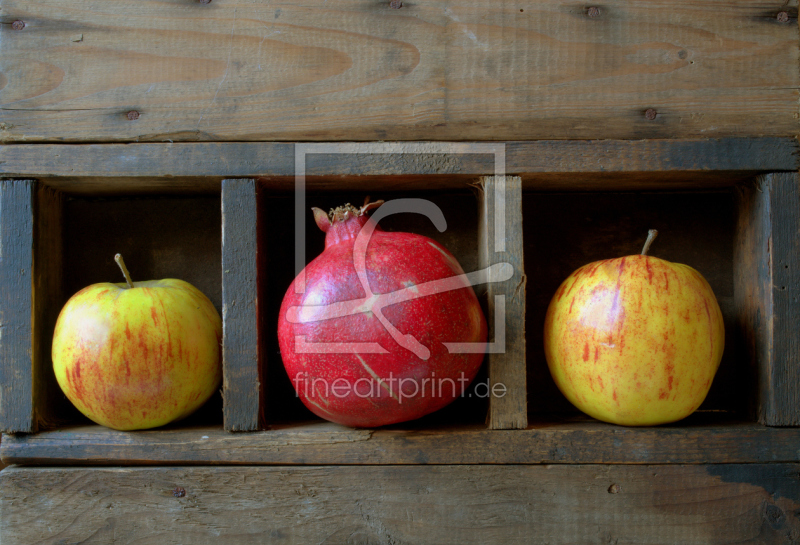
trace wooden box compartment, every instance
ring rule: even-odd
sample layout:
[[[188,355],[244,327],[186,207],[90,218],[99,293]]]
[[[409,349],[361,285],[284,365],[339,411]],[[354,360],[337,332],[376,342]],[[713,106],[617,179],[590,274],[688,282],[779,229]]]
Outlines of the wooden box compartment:
[[[42,184],[19,182],[16,203],[4,201],[11,206],[20,206],[20,200],[32,202],[34,236],[33,269],[37,282],[32,295],[37,314],[34,318],[34,348],[36,370],[32,403],[17,404],[9,408],[8,418],[21,423],[30,422],[44,429],[71,424],[90,424],[63,395],[55,381],[49,355],[55,321],[61,308],[73,294],[92,283],[125,281],[113,258],[117,252],[124,256],[134,282],[162,278],[181,278],[191,283],[206,294],[220,313],[222,311],[220,195],[166,196],[140,195],[136,197],[71,195],[55,191]],[[210,424],[222,424],[221,399],[217,393],[196,417]]]
[[[266,356],[261,362],[264,379],[264,411],[267,424],[278,425],[318,420],[299,400],[281,361],[276,332],[279,309],[285,293],[295,276],[295,234],[296,214],[293,196],[262,187],[265,197],[259,200],[260,207],[257,213],[260,217],[269,217],[269,226],[259,235],[267,240],[264,246],[268,261],[266,277],[259,280],[268,286],[260,291],[264,313],[260,315],[263,324],[261,332],[266,334]],[[463,188],[421,190],[411,193],[394,190],[366,192],[362,189],[351,191],[332,190],[325,192],[309,192],[306,197],[306,206],[301,218],[304,224],[305,240],[305,264],[323,252],[325,236],[314,223],[309,207],[314,206],[326,211],[346,203],[360,204],[367,197],[374,199],[424,198],[436,204],[442,211],[447,222],[445,232],[439,232],[427,217],[417,214],[391,215],[380,221],[381,228],[387,231],[403,231],[417,233],[436,240],[453,253],[466,273],[478,269],[478,200],[468,186]],[[483,423],[486,413],[486,400],[476,397],[471,390],[447,407],[429,416],[424,425],[433,426],[443,423]],[[486,380],[484,372],[478,380]]]
[[[747,409],[749,370],[737,326],[734,293],[733,259],[736,221],[736,204],[733,188],[670,191],[666,189],[645,192],[587,192],[557,193],[527,192],[523,194],[526,271],[529,277],[537,279],[535,286],[529,284],[526,314],[528,409],[531,420],[540,420],[554,413],[568,415],[579,413],[557,389],[548,370],[543,348],[543,328],[547,308],[559,285],[572,272],[587,263],[639,253],[649,228],[657,228],[659,234],[648,255],[692,266],[709,281],[725,319],[726,343],[722,361],[709,393],[699,412],[730,413],[731,417],[748,418]]]
[[[458,257],[466,271],[505,261],[513,264],[516,275],[508,282],[478,287],[490,325],[495,323],[495,296],[505,296],[506,353],[488,355],[481,379],[508,384],[510,394],[486,401],[466,398],[427,418],[378,430],[349,429],[316,419],[297,401],[279,358],[274,332],[277,308],[294,274],[294,183],[291,144],[208,144],[104,146],[102,151],[38,145],[39,152],[71,156],[72,168],[31,163],[27,147],[2,151],[13,180],[4,182],[2,228],[4,259],[1,266],[5,325],[17,323],[0,341],[4,356],[2,411],[2,458],[8,463],[217,463],[242,464],[597,463],[796,462],[800,433],[798,422],[797,335],[789,328],[797,316],[798,189],[795,168],[796,141],[786,139],[731,139],[718,141],[630,142],[539,142],[506,144],[506,171],[519,176],[506,178],[499,193],[491,158],[462,156],[452,159],[428,152],[426,161],[385,161],[335,157],[310,164],[305,208],[402,196],[428,197],[442,207],[450,228],[439,234],[424,217],[387,217],[384,228],[419,232],[438,239]],[[712,284],[726,318],[726,351],[717,379],[701,413],[673,425],[651,428],[621,428],[579,416],[555,388],[544,363],[540,332],[545,308],[559,283],[576,267],[593,260],[637,253],[648,227],[662,230],[651,255],[694,265]],[[30,434],[64,412],[48,369],[49,341],[55,316],[70,292],[92,282],[117,278],[111,255],[125,253],[134,277],[182,276],[205,291],[224,316],[224,374],[222,412],[217,398],[192,419],[157,430],[132,433],[115,432],[71,417],[69,425]],[[320,251],[323,238],[306,211],[306,262]],[[494,231],[499,209],[505,216],[504,248],[497,251]],[[105,174],[97,165],[112,163],[123,147],[129,162]],[[185,159],[212,156],[202,171]],[[236,157],[258,158],[241,167]],[[87,152],[106,154],[86,161]]]

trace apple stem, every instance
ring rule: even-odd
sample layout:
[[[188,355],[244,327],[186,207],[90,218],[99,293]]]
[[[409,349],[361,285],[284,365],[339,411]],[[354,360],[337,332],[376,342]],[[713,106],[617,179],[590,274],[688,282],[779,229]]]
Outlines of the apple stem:
[[[115,255],[114,259],[120,268],[125,278],[129,288],[133,288],[134,286],[129,273],[122,257],[119,253]]]
[[[640,255],[646,255],[651,245],[657,236],[658,235],[658,231],[654,229],[650,229],[645,243]]]

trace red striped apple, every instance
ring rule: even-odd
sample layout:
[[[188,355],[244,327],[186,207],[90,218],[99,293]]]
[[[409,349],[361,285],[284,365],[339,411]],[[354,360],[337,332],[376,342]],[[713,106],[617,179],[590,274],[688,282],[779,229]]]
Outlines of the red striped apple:
[[[573,272],[560,286],[550,303],[546,317],[544,334],[546,359],[555,383],[568,400],[586,414],[606,422],[634,426],[663,424],[680,420],[695,411],[706,397],[722,356],[724,344],[724,330],[722,314],[709,284],[694,268],[645,255],[657,232],[652,230],[641,254],[590,263]]]
[[[161,426],[189,415],[207,401],[219,385],[222,373],[220,359],[221,319],[211,301],[200,291],[183,280],[169,279],[138,282],[134,286],[119,254],[115,258],[125,274],[127,283],[101,283],[88,286],[71,297],[59,315],[54,334],[52,356],[56,378],[63,392],[81,412],[96,423],[119,430],[145,429]]]

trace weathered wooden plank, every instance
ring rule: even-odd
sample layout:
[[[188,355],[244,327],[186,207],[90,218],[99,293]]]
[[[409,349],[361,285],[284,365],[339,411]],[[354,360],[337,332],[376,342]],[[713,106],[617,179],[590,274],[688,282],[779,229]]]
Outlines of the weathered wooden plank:
[[[3,5],[2,118],[0,137],[3,141],[363,140],[713,137],[747,134],[790,136],[795,134],[798,48],[797,1],[747,0],[606,1],[594,17],[586,7],[561,0],[504,2],[494,0],[407,2],[398,10],[383,2],[309,0],[274,5],[255,0],[215,0],[210,3],[175,1],[131,2],[107,0],[101,8],[87,0],[6,0]]]
[[[37,426],[34,402],[35,380],[32,349],[33,343],[33,308],[32,285],[34,258],[34,217],[36,182],[29,180],[0,180],[0,429],[6,432],[34,432]]]
[[[46,469],[11,467],[0,473],[0,540],[9,545],[97,542],[121,544],[170,542],[187,544],[336,543],[607,543],[664,544],[685,543],[789,543],[799,532],[800,487],[797,464],[697,466],[547,466],[329,467]]]
[[[294,145],[287,143],[221,143],[64,145],[16,145],[0,147],[0,175],[44,179],[49,186],[71,193],[202,191],[218,193],[220,180],[227,177],[258,177],[271,188],[292,189],[294,182],[295,168]],[[569,174],[594,173],[595,187],[618,186],[627,179],[620,174],[647,173],[629,182],[635,187],[646,187],[648,182],[665,185],[679,181],[695,180],[694,185],[702,185],[703,180],[717,184],[727,176],[729,186],[736,181],[735,173],[794,171],[800,168],[797,139],[793,138],[724,138],[720,139],[622,141],[614,140],[509,142],[505,144],[506,172],[521,175],[527,188],[542,186],[564,188],[579,185],[582,179]],[[347,187],[357,185],[361,176],[371,187],[385,187],[389,190],[411,188],[422,179],[422,187],[462,185],[478,176],[495,174],[495,157],[490,154],[441,153],[446,143],[421,142],[412,144],[395,143],[399,153],[371,154],[369,144],[352,144],[355,154],[310,154],[305,157],[308,188],[326,189],[343,184],[342,176],[349,176]],[[398,176],[399,181],[387,180],[383,176]],[[591,182],[582,188],[593,188]]]
[[[735,298],[739,319],[739,330],[750,359],[752,376],[756,385],[752,404],[759,421],[767,425],[782,426],[800,426],[800,337],[797,332],[797,318],[800,312],[800,195],[797,173],[762,175],[754,183],[742,185],[738,190],[739,212],[734,259],[735,281]]]
[[[262,369],[266,366],[261,314],[260,293],[266,280],[266,268],[258,265],[266,260],[262,247],[266,242],[260,234],[261,218],[265,212],[258,210],[259,189],[254,179],[227,179],[222,182],[222,258],[223,280],[222,290],[223,304],[223,405],[225,429],[229,431],[251,431],[260,429],[264,419],[264,404],[265,386],[262,379]]]
[[[768,408],[764,408],[763,422],[769,425],[783,425],[800,426],[800,330],[797,325],[800,318],[800,183],[797,172],[770,175],[772,236],[770,245],[772,273],[773,322],[772,326],[773,342],[769,386]]]
[[[32,298],[33,317],[32,328],[32,357],[34,388],[34,410],[37,428],[46,428],[63,421],[68,413],[69,403],[59,387],[54,374],[51,355],[51,345],[56,322],[61,309],[62,296],[63,248],[63,198],[61,193],[41,184],[36,184],[35,193],[34,225],[33,238],[34,244]]]
[[[526,278],[524,268],[522,212],[522,182],[520,177],[510,176],[483,177],[480,184],[479,257],[482,269],[504,263],[513,267],[513,275],[506,281],[489,283],[485,286],[486,302],[488,310],[489,340],[492,346],[486,355],[489,377],[489,413],[486,420],[491,429],[524,429],[527,425],[526,342],[525,330]]]
[[[769,188],[764,195],[765,179],[760,178],[741,185],[737,188],[738,214],[734,250],[734,297],[737,319],[737,331],[748,357],[750,389],[748,399],[749,412],[756,418],[761,419],[762,401],[768,398],[769,373],[771,356],[770,346],[772,342],[772,274],[769,251],[771,233]]]
[[[220,426],[182,426],[169,429],[137,432],[118,432],[97,426],[68,427],[61,430],[26,436],[4,434],[0,451],[4,463],[60,465],[199,464],[460,464],[645,463],[662,464],[685,463],[739,463],[800,462],[800,430],[796,428],[771,428],[752,423],[718,421],[696,415],[675,425],[655,428],[625,428],[585,420],[536,422],[524,430],[490,430],[481,424],[439,427],[423,426],[370,430],[359,430],[319,421],[314,423],[273,425],[270,430],[243,434],[229,434]]]

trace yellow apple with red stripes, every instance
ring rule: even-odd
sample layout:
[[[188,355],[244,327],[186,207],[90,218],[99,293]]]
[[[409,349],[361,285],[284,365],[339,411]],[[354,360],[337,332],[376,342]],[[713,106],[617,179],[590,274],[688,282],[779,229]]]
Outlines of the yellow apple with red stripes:
[[[572,404],[588,415],[606,422],[634,426],[663,424],[680,420],[695,411],[706,397],[722,357],[725,336],[722,314],[711,287],[699,272],[684,264],[673,263],[646,255],[655,233],[653,229],[641,254],[590,263],[573,272],[561,285],[552,299],[546,315],[544,337],[547,363],[556,385]]]
[[[131,430],[157,427],[188,416],[209,399],[219,386],[221,379],[221,348],[222,326],[219,314],[209,299],[191,284],[175,278],[132,283],[119,254],[117,260],[125,274],[127,283],[99,283],[88,286],[71,297],[59,315],[54,333],[52,356],[55,375],[62,390],[79,411],[98,424],[120,430]]]

